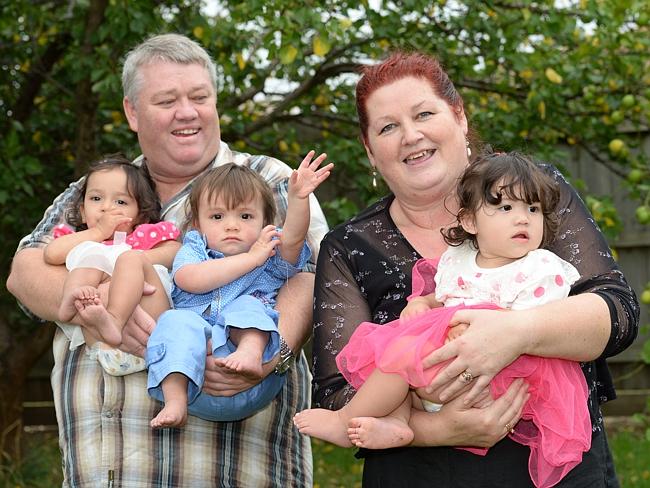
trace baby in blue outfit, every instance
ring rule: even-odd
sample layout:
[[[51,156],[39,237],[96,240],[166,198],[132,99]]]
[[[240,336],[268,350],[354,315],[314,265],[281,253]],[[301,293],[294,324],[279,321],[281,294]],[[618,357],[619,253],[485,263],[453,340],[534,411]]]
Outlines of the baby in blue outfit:
[[[250,389],[229,397],[217,397],[202,393],[207,342],[211,339],[212,354],[227,369],[252,378],[262,378],[262,364],[273,359],[279,353],[278,313],[273,309],[278,289],[305,265],[311,253],[305,241],[310,219],[309,195],[329,176],[332,164],[319,168],[326,155],[315,158],[312,150],[289,178],[287,214],[282,230],[274,227],[275,207],[273,194],[267,183],[253,170],[231,163],[209,170],[195,181],[189,199],[189,222],[192,229],[188,231],[174,260],[172,297],[175,309],[162,313],[149,340],[146,355],[149,394],[156,399],[165,402],[165,406],[151,422],[153,428],[178,427],[185,424],[187,413],[212,421],[229,421],[242,419],[261,409],[275,397],[284,383],[284,376],[272,374]]]

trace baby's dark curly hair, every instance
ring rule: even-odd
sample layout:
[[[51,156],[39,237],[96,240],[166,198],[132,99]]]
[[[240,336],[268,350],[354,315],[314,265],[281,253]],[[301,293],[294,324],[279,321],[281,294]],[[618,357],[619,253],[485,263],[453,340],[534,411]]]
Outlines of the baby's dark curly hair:
[[[81,191],[74,203],[72,208],[66,212],[66,221],[78,231],[87,229],[87,224],[83,223],[80,210],[86,194],[88,177],[94,173],[119,168],[123,170],[127,177],[127,185],[130,196],[135,199],[138,205],[139,212],[133,227],[146,223],[155,223],[159,221],[161,207],[154,183],[145,165],[139,167],[131,164],[130,160],[120,154],[111,154],[91,163],[85,177]]]
[[[479,157],[468,166],[460,178],[456,190],[456,195],[460,209],[457,217],[458,225],[441,231],[444,239],[450,246],[458,246],[468,240],[478,249],[476,236],[466,231],[460,223],[463,217],[473,217],[483,204],[498,205],[504,196],[513,200],[524,201],[528,204],[540,202],[544,220],[544,228],[541,248],[553,240],[558,228],[558,219],[556,208],[559,201],[559,187],[553,177],[527,157],[516,152],[502,153],[497,152]]]

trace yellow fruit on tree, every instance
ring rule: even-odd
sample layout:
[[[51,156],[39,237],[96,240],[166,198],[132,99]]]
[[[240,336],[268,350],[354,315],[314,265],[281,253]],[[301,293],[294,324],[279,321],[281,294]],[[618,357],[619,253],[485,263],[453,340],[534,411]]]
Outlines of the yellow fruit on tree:
[[[636,101],[634,96],[630,94],[626,94],[622,99],[621,104],[624,108],[631,108],[635,105]]]
[[[650,304],[650,289],[647,289],[643,291],[640,297],[641,302],[645,304]]]
[[[553,68],[549,67],[545,70],[545,75],[547,79],[551,82],[555,84],[561,84],[563,80],[562,76],[556,72]]]
[[[621,152],[625,146],[625,143],[620,139],[614,139],[610,141],[609,145],[609,149],[611,153],[615,155],[621,153]]]
[[[638,222],[642,224],[650,224],[650,207],[646,205],[645,205],[638,207],[635,212],[635,216],[636,216]]]
[[[627,180],[632,183],[638,183],[643,179],[645,175],[643,170],[636,168],[630,171],[627,176]]]

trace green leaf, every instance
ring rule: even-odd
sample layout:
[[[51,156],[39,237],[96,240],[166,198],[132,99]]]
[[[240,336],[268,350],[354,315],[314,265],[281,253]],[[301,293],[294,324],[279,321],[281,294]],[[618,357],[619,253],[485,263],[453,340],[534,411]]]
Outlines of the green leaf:
[[[329,41],[326,37],[319,35],[314,37],[312,45],[313,45],[313,52],[318,56],[324,57],[331,49],[331,45]]]
[[[279,54],[280,59],[282,64],[288,65],[294,62],[298,53],[298,49],[292,45],[285,45],[280,49]]]

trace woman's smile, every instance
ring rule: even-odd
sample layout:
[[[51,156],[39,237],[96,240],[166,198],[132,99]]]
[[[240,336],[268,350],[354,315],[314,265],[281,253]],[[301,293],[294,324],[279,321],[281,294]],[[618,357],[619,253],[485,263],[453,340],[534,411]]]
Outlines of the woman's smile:
[[[403,159],[403,162],[408,165],[412,165],[421,163],[427,161],[435,154],[436,150],[434,149],[427,149],[409,154],[406,158]]]

